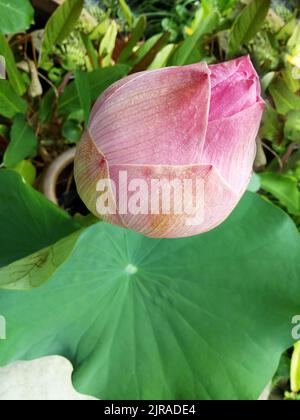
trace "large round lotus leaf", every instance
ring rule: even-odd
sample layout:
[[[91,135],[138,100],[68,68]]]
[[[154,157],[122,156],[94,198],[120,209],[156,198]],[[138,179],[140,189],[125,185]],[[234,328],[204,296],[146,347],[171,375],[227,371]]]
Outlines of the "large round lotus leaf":
[[[31,359],[50,354],[60,354],[70,359],[75,369],[73,380],[78,391],[106,399],[256,399],[275,372],[282,352],[292,344],[292,317],[300,312],[300,240],[295,226],[285,214],[252,193],[248,193],[230,219],[215,231],[197,237],[180,240],[152,240],[122,229],[100,223],[89,228],[81,234],[69,255],[43,287],[25,292],[0,291],[0,313],[6,317],[8,340],[0,342],[0,364],[4,365],[17,359]]]

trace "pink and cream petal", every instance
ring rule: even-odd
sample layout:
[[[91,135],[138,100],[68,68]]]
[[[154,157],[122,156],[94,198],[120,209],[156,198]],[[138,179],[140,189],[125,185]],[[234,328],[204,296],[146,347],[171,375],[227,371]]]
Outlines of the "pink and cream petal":
[[[225,83],[233,76],[234,76],[241,80],[245,79],[254,78],[259,82],[259,78],[249,56],[243,56],[243,57],[222,63],[211,65],[209,67],[211,74],[211,84],[212,90],[216,88],[219,84]],[[260,86],[258,86],[258,97],[260,93]]]
[[[75,164],[75,176],[80,196],[90,210],[97,216],[110,223],[134,230],[147,236],[159,238],[175,238],[192,236],[214,229],[228,217],[238,203],[247,187],[251,174],[256,151],[256,139],[263,111],[264,104],[260,96],[261,92],[258,76],[248,56],[227,63],[210,66],[204,63],[183,67],[175,67],[140,73],[128,77],[114,84],[99,98],[92,111],[89,126],[78,148]],[[164,208],[161,199],[161,189],[166,181],[170,207]]]
[[[248,108],[261,101],[260,95],[261,91],[259,79],[249,57],[242,57],[242,58],[221,64],[210,66],[211,74],[211,79],[212,89],[209,121],[214,121],[222,118],[226,118],[234,115]]]
[[[162,238],[173,238],[193,236],[207,231],[224,221],[235,207],[240,198],[230,188],[220,176],[216,168],[210,165],[167,166],[131,165],[113,165],[110,169],[110,175],[117,187],[116,201],[119,210],[124,204],[124,198],[127,194],[127,214],[122,214],[123,226],[141,233],[149,237]],[[176,212],[174,205],[174,196],[178,197],[178,193],[171,189],[170,214],[164,214],[160,194],[159,210],[157,204],[157,195],[152,192],[152,182],[163,182],[165,179],[169,182],[180,181],[182,187],[185,180],[193,180],[189,187],[186,191],[183,187],[179,196],[186,200],[182,203],[181,210],[177,207]],[[139,194],[134,197],[136,191],[140,192],[141,188],[134,189],[137,185],[141,185],[141,181],[147,188],[143,199],[143,204],[139,201],[138,206],[143,214],[132,214],[130,205],[130,201],[134,198],[134,202]],[[126,182],[124,182],[124,173],[126,173]],[[156,198],[154,208],[152,202]],[[122,186],[119,179],[123,179]],[[195,200],[197,195],[200,200]]]
[[[126,84],[132,81],[138,77],[145,72],[140,72],[126,77],[116,82],[103,92],[94,105],[90,115],[90,125],[92,125],[92,122],[107,100],[116,92],[120,89]]]
[[[74,172],[78,193],[85,205],[96,217],[101,218],[101,216],[97,210],[97,201],[99,194],[97,191],[97,185],[100,180],[109,180],[109,174],[107,162],[101,152],[97,149],[93,140],[87,129],[82,139],[78,146],[74,164]],[[114,224],[121,224],[121,221],[116,213],[114,212],[115,206],[113,207],[111,215],[106,217],[106,220]],[[110,190],[111,203],[115,199]]]
[[[208,120],[210,97],[210,73],[206,64],[200,64],[196,66],[163,69],[144,73],[132,78],[115,88],[97,105],[89,126],[90,132],[99,147],[110,164],[152,164],[177,165],[194,163],[197,152],[203,148]]]
[[[251,175],[256,152],[256,139],[258,132],[263,111],[263,103],[257,103],[257,104],[232,117],[210,122],[208,127],[205,146],[202,157],[201,155],[198,160],[204,163],[213,165],[217,168],[221,175],[235,192],[240,195],[245,191]]]

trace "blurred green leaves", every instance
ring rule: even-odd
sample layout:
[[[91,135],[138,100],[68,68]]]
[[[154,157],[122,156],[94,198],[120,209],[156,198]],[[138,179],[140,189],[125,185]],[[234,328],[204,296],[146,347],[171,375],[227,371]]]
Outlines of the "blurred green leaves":
[[[46,198],[31,187],[25,184],[20,175],[13,171],[0,169],[0,203],[1,225],[0,258],[0,268],[36,252],[53,244],[77,230],[78,226],[66,213],[53,204],[49,202]]]
[[[106,67],[110,66],[113,52],[114,51],[118,33],[118,27],[116,21],[112,21],[109,26],[100,44],[99,53],[102,60],[103,66]]]
[[[19,173],[26,183],[30,185],[33,185],[36,179],[37,172],[36,168],[32,162],[28,160],[23,160],[16,165],[12,168],[15,172]]]
[[[88,125],[91,106],[92,104],[91,90],[87,87],[89,87],[89,80],[88,73],[78,70],[75,73],[75,83],[81,107],[84,111],[85,123],[86,127]]]
[[[263,118],[263,122],[261,127],[260,134],[262,138],[268,140],[273,143],[278,144],[282,141],[283,131],[283,124],[278,115],[275,109],[268,103],[266,105],[265,112]]]
[[[145,17],[141,16],[137,21],[135,25],[132,33],[128,41],[122,51],[120,56],[118,60],[118,62],[122,63],[126,63],[127,61],[130,57],[134,48],[143,36],[145,32],[147,25],[147,21]]]
[[[181,44],[175,52],[171,60],[171,64],[180,66],[194,63],[201,60],[201,56],[199,52],[198,48],[203,37],[208,34],[213,32],[217,28],[219,21],[219,16],[217,12],[213,12],[204,18],[199,27],[196,31]]]
[[[289,111],[294,110],[300,110],[300,97],[289,90],[285,83],[281,80],[278,79],[273,83],[269,86],[269,91],[273,99],[278,113],[282,115],[286,115]]]
[[[300,110],[293,110],[288,113],[286,121],[284,130],[285,138],[289,141],[298,143],[300,146]]]
[[[53,105],[55,98],[55,93],[53,89],[49,89],[45,95],[43,96],[38,113],[39,119],[42,123],[48,123],[54,110]]]
[[[131,28],[132,30],[134,19],[134,17],[130,8],[126,0],[118,0],[120,5],[120,7],[128,24],[130,30]]]
[[[5,34],[11,34],[24,31],[28,29],[34,21],[34,10],[29,0],[0,0],[0,33]]]
[[[261,28],[264,22],[271,5],[271,0],[251,0],[249,4],[245,7],[238,17],[236,18],[232,27],[229,41],[228,56],[231,57],[238,53],[243,45],[244,45],[253,39],[253,38]]]
[[[74,28],[78,20],[83,9],[84,0],[66,0],[53,14],[48,21],[46,26],[42,44],[42,51],[40,61],[41,65],[45,64],[49,55],[53,50],[54,46],[61,43],[65,40]]]
[[[22,96],[26,92],[26,87],[23,79],[17,67],[13,53],[4,35],[0,34],[0,53],[5,59],[6,65],[6,69],[10,83],[13,88],[18,95]]]
[[[35,156],[37,152],[37,148],[38,146],[36,137],[34,132],[32,128],[27,123],[25,115],[19,113],[14,119],[13,125],[11,131],[11,139],[7,148],[5,152],[3,161],[4,165],[8,168],[12,168],[18,164],[26,158]]]
[[[15,92],[7,80],[0,80],[0,115],[9,118],[13,118],[16,114],[21,113],[25,113],[27,109],[27,102],[19,97]]]
[[[28,290],[42,286],[45,283],[50,279],[69,256],[75,245],[80,233],[80,229],[62,239],[56,243],[22,259],[16,261],[1,269],[0,270],[0,288],[10,290]]]
[[[281,205],[287,209],[290,214],[300,216],[300,191],[298,187],[299,182],[297,178],[290,175],[265,172],[265,173],[260,174],[261,181],[261,185],[262,189],[273,195],[280,203]]]
[[[77,121],[73,119],[70,118],[65,121],[62,127],[62,134],[64,138],[68,144],[74,144],[78,143],[82,135],[82,128],[81,124]]]
[[[95,101],[101,93],[113,83],[117,81],[123,77],[128,73],[129,68],[125,65],[117,65],[110,68],[106,68],[95,70],[91,72],[87,73],[86,84],[85,89],[89,91],[90,95],[92,101]],[[60,97],[58,103],[58,111],[60,115],[68,115],[72,113],[81,109],[81,104],[77,88],[75,82],[71,82],[64,91]]]

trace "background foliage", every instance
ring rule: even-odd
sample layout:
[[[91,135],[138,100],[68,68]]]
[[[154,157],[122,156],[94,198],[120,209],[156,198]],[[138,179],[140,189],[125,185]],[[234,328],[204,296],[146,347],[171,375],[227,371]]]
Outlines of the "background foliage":
[[[41,284],[32,279],[43,279],[41,283],[54,276],[58,284],[67,267],[56,273],[61,264],[72,264],[68,261],[76,247],[80,222],[83,223],[78,215],[75,222],[67,214],[53,207],[29,186],[40,190],[45,170],[54,159],[79,141],[93,103],[109,85],[129,74],[171,65],[185,65],[204,60],[212,64],[244,54],[250,54],[262,81],[263,94],[267,104],[259,138],[257,139],[258,150],[255,167],[257,175],[252,186],[263,198],[286,211],[300,228],[300,22],[298,1],[271,1],[270,0],[161,0],[125,1],[124,0],[86,1],[83,14],[84,0],[67,0],[49,17],[44,28],[40,19],[34,19],[35,11],[28,0],[22,0],[22,8],[18,0],[7,2],[0,1],[0,54],[6,58],[7,80],[0,80],[0,214],[6,214],[1,223],[2,249],[0,263],[7,270],[7,264],[16,262],[17,266],[8,266],[8,271],[0,271],[0,286],[27,289]],[[294,265],[297,234],[281,212],[271,207],[261,208],[262,214],[256,214],[265,222],[260,225],[249,216],[249,225],[253,224],[253,230],[271,234],[264,250],[266,259],[270,247],[272,257],[277,252],[286,267]],[[276,350],[269,351],[270,363],[257,383],[247,375],[247,381],[253,381],[253,387],[238,382],[241,372],[233,376],[237,384],[249,391],[244,396],[254,399],[270,373],[276,369],[276,358],[290,344],[282,332],[277,335],[279,342]],[[72,181],[72,172],[59,188],[62,207],[73,215],[82,208]],[[280,385],[281,398],[288,387],[291,351],[284,356],[273,386]],[[81,377],[80,362],[89,348],[68,355],[59,339],[52,350],[61,351],[72,359],[79,369],[76,378]],[[285,287],[281,298],[287,303],[283,312],[292,316],[293,299]],[[285,275],[295,298],[299,295],[296,278],[287,270]],[[1,364],[17,357],[9,347],[0,354]],[[93,384],[86,390],[96,395],[107,390],[105,384]],[[293,378],[295,385],[287,399],[296,399],[300,378],[297,376]],[[30,292],[33,305],[39,310],[38,295],[47,292]],[[275,276],[263,271],[263,263],[255,269],[259,271],[259,278]],[[17,350],[19,355],[43,353],[43,350]],[[14,300],[13,294],[4,295],[6,309],[11,300]],[[273,287],[278,291],[282,286],[279,279],[273,279]],[[24,261],[19,258],[30,257],[30,261],[25,261],[33,271],[24,270]],[[17,247],[12,239],[17,232],[22,239]],[[98,363],[116,363],[98,355]],[[58,244],[58,252],[54,244],[69,234],[75,235]],[[229,396],[215,388],[212,396]],[[258,329],[262,322],[263,312],[254,324]],[[297,375],[299,363],[295,362],[294,352],[293,372]],[[100,239],[104,234],[99,227],[88,228],[97,231]],[[242,398],[240,391],[232,391],[231,397]],[[234,355],[241,364],[242,348]],[[244,262],[240,262],[238,280],[241,272],[245,272]],[[267,299],[272,307],[276,300],[272,294]],[[270,320],[270,329],[278,325],[277,319]],[[293,253],[293,262],[288,264],[288,253]],[[116,334],[116,346],[123,338]],[[162,390],[162,394],[171,397],[174,395]],[[229,349],[227,363],[234,349]],[[130,385],[130,389],[138,389],[139,385]],[[27,184],[15,175],[19,173]],[[206,274],[216,279],[216,273]],[[147,373],[141,372],[141,382]],[[233,370],[227,366],[226,375]],[[134,291],[127,298],[133,300]],[[16,332],[20,327],[17,318]],[[244,245],[246,254],[249,244]]]

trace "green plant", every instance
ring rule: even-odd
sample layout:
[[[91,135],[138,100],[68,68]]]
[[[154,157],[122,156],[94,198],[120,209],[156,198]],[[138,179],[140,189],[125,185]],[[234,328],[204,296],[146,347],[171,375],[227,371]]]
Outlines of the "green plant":
[[[30,359],[50,354],[61,354],[71,360],[75,368],[74,383],[81,391],[103,398],[232,399],[255,399],[275,374],[281,355],[295,344],[291,336],[292,317],[300,312],[299,257],[299,232],[290,217],[300,226],[299,79],[295,77],[299,63],[299,10],[280,4],[269,10],[270,2],[252,0],[249,5],[236,0],[209,0],[198,2],[102,2],[102,6],[87,5],[95,20],[88,23],[81,17],[83,0],[66,0],[47,23],[44,34],[30,29],[33,19],[33,8],[24,0],[17,19],[0,0],[0,54],[6,58],[7,80],[0,80],[0,233],[0,315],[7,317],[9,340],[0,342],[0,366],[18,359]],[[207,234],[182,240],[154,240],[78,215],[74,218],[51,203],[31,186],[38,188],[46,167],[62,152],[78,142],[85,128],[93,102],[112,84],[131,73],[173,65],[187,65],[203,60],[213,63],[249,53],[261,77],[267,107],[258,142],[257,174],[237,210],[221,227]],[[285,356],[285,366],[296,366],[294,379],[298,382],[297,354],[289,351]],[[71,192],[72,174],[71,170],[59,191],[63,197]],[[292,394],[286,393],[286,399],[299,399],[295,387]],[[79,213],[79,206],[75,205],[70,214]],[[287,375],[286,369],[277,376]]]

